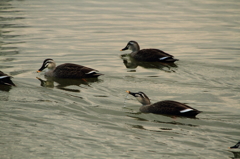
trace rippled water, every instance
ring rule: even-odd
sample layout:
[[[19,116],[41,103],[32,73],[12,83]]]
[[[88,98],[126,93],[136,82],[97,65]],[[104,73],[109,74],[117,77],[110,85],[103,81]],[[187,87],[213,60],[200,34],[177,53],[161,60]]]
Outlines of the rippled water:
[[[240,2],[236,0],[225,1],[213,0],[196,1],[192,0],[182,1],[142,1],[73,1],[54,0],[50,1],[22,0],[17,1],[7,0],[0,0],[0,70],[13,76],[13,80],[17,87],[1,89],[0,94],[0,127],[0,150],[1,158],[165,158],[231,158],[235,155],[227,149],[240,140],[240,99],[240,75],[239,71],[240,65],[240,26]],[[52,58],[59,64],[67,62],[76,63],[97,69],[105,75],[94,81],[81,81],[72,85],[65,85],[45,79],[43,74],[36,73],[45,58]],[[185,103],[202,111],[197,119],[185,118],[174,118],[162,115],[144,114],[138,112],[140,104],[132,97],[126,97],[126,90],[135,91],[143,91],[150,97],[152,102],[163,100],[174,100]],[[132,63],[127,59],[122,59],[120,54],[129,52],[119,52],[131,40],[137,40],[142,48],[159,48],[173,55],[181,61],[176,62],[176,66],[162,66],[158,68]]]

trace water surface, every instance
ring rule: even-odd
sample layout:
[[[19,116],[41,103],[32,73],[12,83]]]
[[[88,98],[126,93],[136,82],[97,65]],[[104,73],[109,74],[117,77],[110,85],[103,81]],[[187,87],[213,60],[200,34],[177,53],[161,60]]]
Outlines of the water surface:
[[[239,100],[240,92],[239,56],[240,28],[240,2],[236,0],[224,1],[213,0],[176,2],[163,0],[159,1],[94,1],[54,0],[47,2],[32,0],[1,0],[0,5],[0,70],[13,76],[13,80],[17,87],[2,89],[0,93],[0,127],[0,150],[1,158],[150,158],[230,158],[235,156],[227,148],[233,146],[240,138]],[[77,84],[63,86],[60,82],[46,80],[43,73],[36,73],[45,58],[52,58],[59,64],[67,62],[80,64],[97,69],[105,75],[94,81],[81,81]],[[172,118],[168,116],[139,113],[139,104],[133,97],[128,96],[124,104],[126,96],[126,90],[135,91],[143,91],[149,96],[152,102],[163,100],[174,100],[185,103],[204,112],[199,114],[197,119],[185,118]],[[173,66],[150,67],[133,63],[127,63],[120,56],[130,51],[120,52],[129,40],[135,40],[139,42],[141,48],[156,48],[161,49],[173,55],[180,60]]]

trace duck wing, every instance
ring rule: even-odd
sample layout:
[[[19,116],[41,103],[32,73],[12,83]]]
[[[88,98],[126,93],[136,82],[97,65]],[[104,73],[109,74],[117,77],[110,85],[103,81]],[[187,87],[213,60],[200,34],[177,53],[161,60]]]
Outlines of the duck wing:
[[[80,65],[69,63],[64,63],[66,64],[62,64],[58,66],[57,66],[53,73],[55,77],[62,78],[84,78],[93,77],[97,77],[102,74],[97,73],[97,70],[87,67]]]
[[[201,112],[185,104],[179,102],[166,100],[167,101],[161,101],[153,104],[149,106],[149,112],[159,114],[170,114],[174,115],[191,116],[196,116],[196,115]]]
[[[137,54],[135,54],[134,58],[137,58],[135,59],[145,61],[152,62],[173,62],[178,60],[176,59],[174,59],[173,56],[161,50],[157,49],[143,49],[139,51],[138,50]]]

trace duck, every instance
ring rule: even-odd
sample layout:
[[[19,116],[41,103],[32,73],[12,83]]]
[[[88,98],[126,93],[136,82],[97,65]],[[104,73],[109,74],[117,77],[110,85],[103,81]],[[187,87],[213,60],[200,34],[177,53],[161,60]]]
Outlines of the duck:
[[[163,114],[168,115],[174,115],[181,116],[194,117],[202,111],[200,111],[191,107],[187,105],[176,101],[166,100],[157,102],[153,104],[151,104],[150,100],[146,94],[142,92],[141,91],[136,93],[128,91],[125,91],[136,98],[142,105],[139,110],[143,113]]]
[[[12,81],[11,79],[12,77],[6,74],[1,71],[0,72],[0,84],[11,86],[16,86]]]
[[[126,47],[120,50],[120,51],[131,50],[132,52],[130,54],[133,58],[140,61],[151,62],[156,62],[171,63],[175,63],[173,62],[178,61],[178,59],[174,59],[174,56],[167,53],[161,50],[152,48],[146,49],[144,49],[140,50],[140,48],[139,44],[135,41],[129,41],[126,46]]]
[[[56,64],[54,60],[50,58],[48,58],[44,60],[42,65],[40,69],[37,71],[38,73],[42,71],[47,68],[48,68],[48,71],[44,73],[46,77],[61,78],[69,78],[73,79],[88,78],[95,78],[104,74],[98,73],[98,71],[97,70],[84,66],[76,64],[70,63],[66,63],[56,66]]]
[[[231,147],[228,148],[230,149],[240,149],[240,140],[237,144]]]

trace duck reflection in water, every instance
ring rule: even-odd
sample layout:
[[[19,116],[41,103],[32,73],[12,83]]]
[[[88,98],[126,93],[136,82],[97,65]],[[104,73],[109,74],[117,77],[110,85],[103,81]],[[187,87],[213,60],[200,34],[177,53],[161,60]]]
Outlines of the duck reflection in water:
[[[67,87],[71,86],[75,86],[80,87],[80,85],[84,85],[88,86],[92,85],[90,84],[96,82],[100,82],[102,81],[96,78],[79,79],[68,79],[56,78],[50,77],[46,77],[45,76],[46,80],[44,80],[38,77],[35,77],[40,81],[40,85],[43,87],[55,88],[53,87],[55,87],[59,89],[72,92],[80,92],[80,90],[79,89],[67,88]],[[54,82],[58,84],[58,85],[55,86],[54,83]]]
[[[154,62],[150,62],[138,61],[133,58],[130,54],[123,54],[119,56],[121,57],[120,58],[124,61],[123,62],[126,67],[127,68],[131,69],[135,69],[139,66],[143,67],[144,68],[153,68],[162,70],[168,72],[175,72],[175,68],[177,68],[177,65],[173,63],[168,63]]]
[[[164,132],[168,131],[170,134],[170,132],[176,134],[180,134],[180,132],[172,131],[175,130],[171,128],[172,126],[169,127],[168,125],[175,125],[191,127],[197,127],[200,125],[195,125],[182,122],[178,122],[174,120],[175,121],[166,121],[166,119],[162,118],[157,119],[159,120],[146,119],[138,116],[141,114],[137,113],[130,113],[127,116],[136,120],[142,121],[142,122],[159,123],[159,127],[151,127],[145,126],[149,124],[143,124],[143,125],[127,124],[133,128],[138,129],[150,131],[159,132]]]
[[[4,91],[9,92],[12,88],[12,87],[7,85],[1,84],[0,85],[0,91]]]

